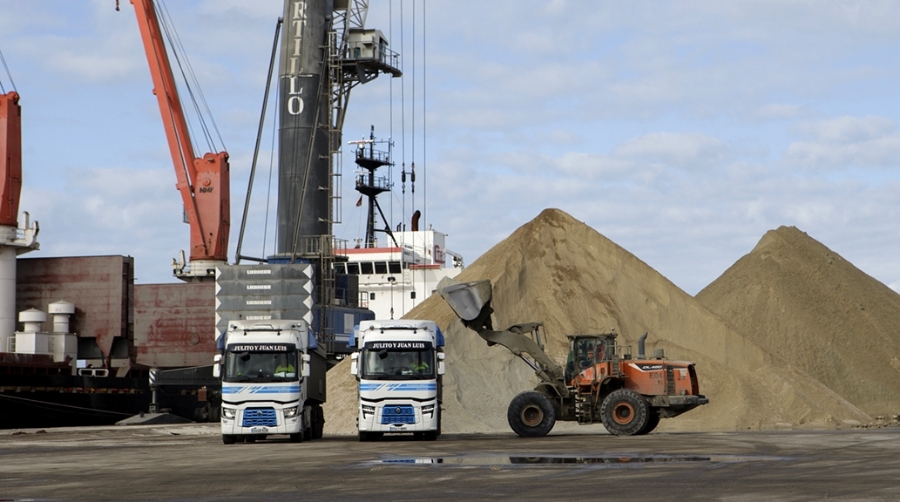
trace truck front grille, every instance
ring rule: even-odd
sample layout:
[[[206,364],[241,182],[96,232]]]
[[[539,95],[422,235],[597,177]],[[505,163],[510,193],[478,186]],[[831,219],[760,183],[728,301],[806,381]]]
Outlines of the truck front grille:
[[[415,412],[413,406],[404,405],[406,406],[384,406],[382,413],[382,424],[415,424]]]
[[[277,422],[275,410],[274,408],[248,408],[244,410],[243,415],[242,427],[269,426],[273,427],[277,426]]]

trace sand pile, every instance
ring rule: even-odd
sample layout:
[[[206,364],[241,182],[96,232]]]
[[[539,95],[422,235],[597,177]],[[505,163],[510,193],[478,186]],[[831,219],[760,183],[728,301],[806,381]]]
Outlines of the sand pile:
[[[461,282],[489,278],[494,286],[494,325],[496,329],[527,321],[543,321],[548,355],[562,363],[567,351],[565,334],[596,333],[615,328],[621,343],[634,345],[644,331],[650,332],[646,349],[664,348],[668,358],[697,361],[701,390],[712,403],[673,419],[663,420],[658,430],[726,430],[768,428],[783,426],[829,426],[867,421],[871,418],[817,381],[742,334],[633,255],[562,211],[549,208],[479,258],[458,277]],[[444,380],[444,432],[511,432],[506,421],[507,405],[514,395],[538,383],[530,368],[501,347],[490,347],[473,332],[464,328],[437,293],[409,313],[407,317],[435,320],[445,332],[448,372]],[[355,433],[356,399],[355,382],[348,374],[348,360],[328,372],[328,402],[325,407],[327,433]],[[603,427],[558,423],[555,431],[596,427],[600,433]]]
[[[773,352],[782,356],[870,415],[888,418],[900,411],[900,295],[855,267],[840,256],[795,227],[781,227],[765,234],[756,247],[696,296],[698,301]]]

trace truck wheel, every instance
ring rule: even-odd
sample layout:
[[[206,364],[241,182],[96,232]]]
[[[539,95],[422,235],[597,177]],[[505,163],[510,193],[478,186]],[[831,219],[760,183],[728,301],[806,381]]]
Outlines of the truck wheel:
[[[540,437],[544,436],[551,431],[556,421],[554,405],[548,397],[536,391],[527,391],[519,394],[511,401],[508,410],[508,421],[513,431],[521,437]]]
[[[299,433],[290,434],[289,437],[290,442],[295,443],[299,443],[303,441],[303,432]]]
[[[228,445],[235,444],[237,438],[233,435],[224,435],[222,436],[223,442],[224,444]]]
[[[324,415],[322,407],[319,405],[314,405],[312,412],[313,417],[312,422],[312,439],[320,439],[323,437],[324,423]]]
[[[375,432],[359,431],[359,441],[364,442],[373,441],[379,439],[383,436],[383,433]]]
[[[649,406],[641,395],[631,389],[619,389],[609,394],[603,402],[600,411],[603,424],[611,434],[621,436],[635,435],[644,429],[649,419]]]
[[[643,435],[648,434],[654,430],[658,425],[661,418],[657,409],[653,408],[650,408],[647,423],[641,431],[636,434],[639,435]]]
[[[434,430],[430,431],[425,431],[423,434],[423,439],[426,441],[434,441],[437,439],[438,435],[438,431],[437,430]]]

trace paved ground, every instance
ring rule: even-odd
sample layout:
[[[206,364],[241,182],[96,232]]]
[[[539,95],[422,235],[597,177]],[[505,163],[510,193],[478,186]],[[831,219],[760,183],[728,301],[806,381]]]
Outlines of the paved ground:
[[[405,438],[362,444],[353,437],[336,436],[295,445],[282,439],[224,446],[214,426],[184,425],[65,429],[20,432],[0,431],[0,500],[416,500],[505,499],[578,500],[724,500],[729,501],[900,500],[900,427],[872,430],[654,434],[624,438],[601,434],[553,435],[532,440],[508,435],[445,435],[435,442],[418,442]]]

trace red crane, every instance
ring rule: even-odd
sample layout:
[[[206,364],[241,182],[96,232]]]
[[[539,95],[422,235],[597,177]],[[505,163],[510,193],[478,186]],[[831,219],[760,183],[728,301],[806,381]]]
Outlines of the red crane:
[[[17,227],[17,221],[22,179],[21,150],[21,108],[18,103],[20,97],[14,90],[0,96],[0,167],[2,175],[0,175],[0,226]]]
[[[178,277],[212,278],[215,274],[215,265],[226,263],[230,222],[230,178],[227,152],[207,153],[201,158],[195,157],[185,117],[178,94],[153,0],[130,0],[134,6],[154,86],[153,92],[157,98],[177,178],[176,187],[181,194],[190,228],[190,271],[180,271],[177,267],[175,273]]]

